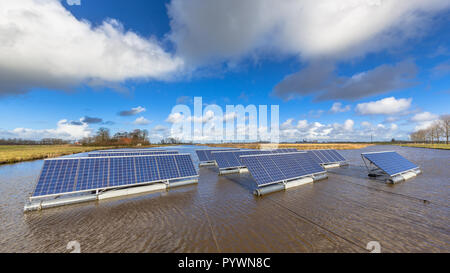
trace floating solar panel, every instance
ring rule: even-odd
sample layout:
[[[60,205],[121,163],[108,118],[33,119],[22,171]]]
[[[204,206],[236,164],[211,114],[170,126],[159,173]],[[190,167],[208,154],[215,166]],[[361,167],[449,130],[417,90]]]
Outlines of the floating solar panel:
[[[212,156],[217,163],[219,169],[241,168],[246,166],[241,162],[240,157],[244,155],[269,154],[278,153],[284,153],[287,151],[292,151],[292,150],[296,151],[296,149],[278,149],[274,150],[252,150],[240,151],[212,152]]]
[[[285,182],[289,180],[298,179],[307,176],[311,176],[317,174],[324,173],[325,171],[317,162],[313,161],[307,153],[303,152],[296,152],[292,153],[281,153],[245,155],[240,156],[241,161],[247,168],[259,187],[281,182]]]
[[[371,163],[377,167],[390,176],[394,176],[400,174],[419,168],[419,167],[402,156],[395,152],[391,151],[381,152],[363,153],[362,155],[364,159],[365,158]]]
[[[328,149],[324,149],[322,150],[311,150],[307,151],[307,152],[313,160],[320,164],[324,164],[339,163],[346,162],[345,158],[340,155],[336,150]]]
[[[102,157],[66,158],[48,159],[44,161],[44,165],[35,188],[32,198],[36,198],[74,193],[126,187],[132,185],[149,184],[157,182],[168,181],[172,179],[180,179],[197,177],[198,175],[191,158],[190,154],[175,154],[173,155],[148,155],[138,156]]]
[[[231,151],[240,150],[237,148],[232,148],[228,149],[208,149],[196,150],[196,153],[199,159],[199,161],[203,162],[207,162],[214,161],[214,160],[212,157],[212,152],[227,151]]]
[[[157,151],[151,150],[153,151],[144,151],[116,152],[92,152],[88,154],[88,157],[106,157],[125,156],[146,155],[150,155],[167,154],[178,154],[178,151]]]
[[[205,150],[196,150],[197,158],[198,156],[199,161],[203,162],[210,161],[206,155],[205,152]]]

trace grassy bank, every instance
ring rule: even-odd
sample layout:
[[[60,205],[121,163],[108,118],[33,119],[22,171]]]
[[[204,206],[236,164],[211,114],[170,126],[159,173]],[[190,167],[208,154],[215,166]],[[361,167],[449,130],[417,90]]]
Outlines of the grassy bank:
[[[82,146],[75,145],[0,145],[0,164],[7,164],[40,159],[47,158],[59,157],[60,156],[86,152],[102,149],[115,148],[115,147]]]
[[[204,146],[217,147],[242,148],[245,149],[268,149],[273,148],[271,149],[280,148],[294,148],[302,150],[325,149],[335,149],[339,150],[344,149],[360,149],[371,145],[373,144],[353,143],[306,143],[284,144],[268,144],[250,143],[238,144],[232,143],[227,144],[208,144]]]
[[[411,143],[407,144],[400,144],[400,146],[411,147],[423,148],[436,149],[441,149],[450,150],[450,144],[418,144]]]

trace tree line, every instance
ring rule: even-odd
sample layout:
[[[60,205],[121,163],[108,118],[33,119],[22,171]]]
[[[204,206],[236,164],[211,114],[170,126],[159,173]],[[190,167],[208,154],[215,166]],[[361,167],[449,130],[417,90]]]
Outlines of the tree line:
[[[430,144],[446,142],[444,143],[448,144],[449,142],[450,116],[450,115],[444,115],[440,117],[440,118],[424,129],[418,130],[410,134],[411,141],[415,142],[432,143]]]
[[[98,130],[94,136],[82,138],[79,142],[83,145],[101,145],[105,146],[112,145],[149,145],[150,143],[148,138],[149,134],[147,130],[136,129],[130,132],[118,132],[111,136],[110,129],[102,127],[98,129]]]

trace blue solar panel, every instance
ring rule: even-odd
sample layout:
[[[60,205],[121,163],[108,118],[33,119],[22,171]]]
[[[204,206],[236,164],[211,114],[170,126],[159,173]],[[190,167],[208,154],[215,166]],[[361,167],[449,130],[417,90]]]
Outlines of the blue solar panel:
[[[180,176],[174,159],[173,156],[160,156],[157,161],[160,177],[160,179],[169,179]]]
[[[88,158],[84,158],[79,160],[79,164],[78,169],[74,168],[73,171],[77,171],[78,173],[76,181],[76,187],[73,191],[83,191],[95,188],[101,188],[108,187],[108,180],[109,160],[106,158],[96,160],[92,160]]]
[[[178,151],[132,151],[128,152],[93,152],[88,154],[88,157],[106,157],[123,156],[127,156],[146,155],[150,155],[169,154],[178,154]]]
[[[213,161],[214,159],[212,155],[212,152],[227,151],[231,151],[240,150],[237,148],[231,148],[227,149],[210,149],[196,150],[196,153],[198,157],[201,162]]]
[[[324,172],[324,169],[317,163],[311,160],[311,158],[307,153],[301,152],[295,152],[293,153],[278,153],[241,156],[241,160],[255,180],[258,186],[263,186],[288,180],[299,178],[306,176]]]
[[[418,166],[409,161],[405,158],[395,152],[376,152],[372,153],[363,153],[362,155],[371,162],[386,173],[391,176],[407,171],[418,168]]]
[[[135,157],[136,171],[137,180],[139,183],[143,183],[147,182],[156,181],[160,180],[160,178],[156,161],[156,157],[152,156],[145,156],[143,157]]]
[[[205,150],[196,150],[196,153],[199,160],[200,161],[202,162],[209,161],[206,155]]]
[[[38,197],[71,193],[118,187],[123,187],[136,184],[155,182],[165,180],[181,178],[193,177],[198,175],[190,155],[188,154],[177,154],[173,155],[152,155],[138,156],[104,157],[65,158],[45,160],[43,167],[32,197]]]
[[[196,176],[197,174],[197,172],[190,156],[188,155],[182,155],[175,157],[175,159],[178,169],[180,173],[180,176],[185,177]]]
[[[307,152],[314,161],[320,164],[325,164],[342,162],[346,161],[345,158],[340,155],[337,151],[329,149],[325,149],[327,150],[311,150],[307,151]]]
[[[245,165],[240,161],[240,156],[246,155],[267,154],[282,153],[286,153],[286,151],[292,151],[292,150],[296,151],[296,149],[276,149],[274,150],[256,150],[234,151],[228,151],[216,152],[212,152],[212,156],[215,161],[220,169],[236,168],[245,167]]]

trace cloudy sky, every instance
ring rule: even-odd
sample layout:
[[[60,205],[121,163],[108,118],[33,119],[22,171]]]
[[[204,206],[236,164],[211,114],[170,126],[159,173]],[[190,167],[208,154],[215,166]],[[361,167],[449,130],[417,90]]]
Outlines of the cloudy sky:
[[[1,0],[0,8],[0,138],[17,137],[31,139],[57,137],[75,140],[92,134],[100,127],[107,127],[113,132],[138,128],[149,130],[153,142],[166,135],[178,116],[171,114],[172,107],[179,103],[192,106],[194,97],[201,97],[204,105],[217,104],[225,109],[225,105],[279,105],[281,140],[346,140],[369,141],[372,134],[374,140],[407,139],[410,132],[425,127],[440,115],[450,113],[450,2],[446,0],[346,0],[342,1],[324,0],[271,1],[267,0],[209,0],[136,1],[100,0]]]

